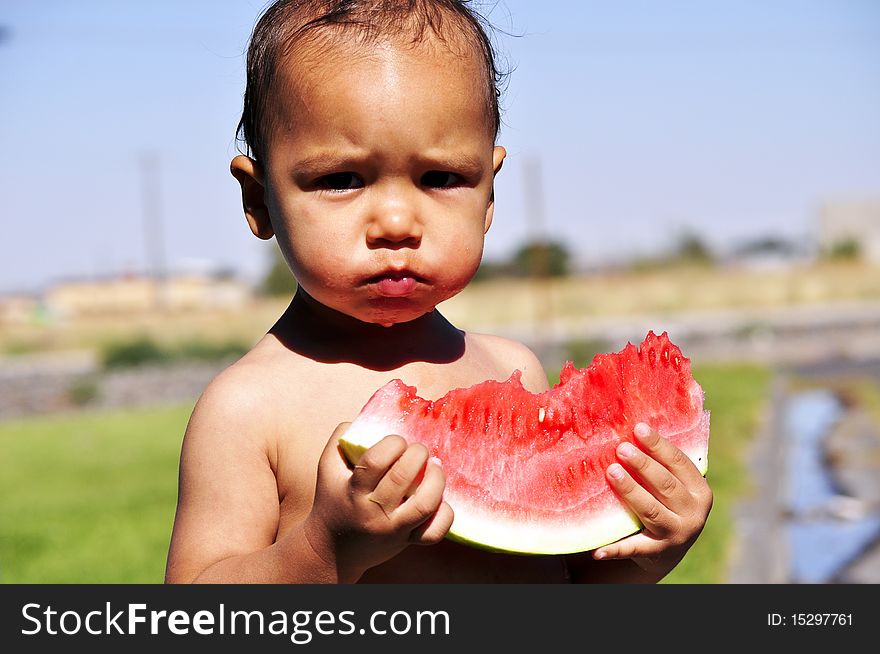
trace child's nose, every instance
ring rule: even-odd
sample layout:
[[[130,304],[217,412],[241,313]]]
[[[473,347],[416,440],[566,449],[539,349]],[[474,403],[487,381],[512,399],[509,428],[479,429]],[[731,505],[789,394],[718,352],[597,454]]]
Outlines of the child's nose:
[[[412,203],[399,196],[387,196],[380,199],[374,204],[366,235],[368,244],[373,247],[387,247],[392,245],[396,247],[417,247],[422,237],[422,226],[418,218],[417,211]]]

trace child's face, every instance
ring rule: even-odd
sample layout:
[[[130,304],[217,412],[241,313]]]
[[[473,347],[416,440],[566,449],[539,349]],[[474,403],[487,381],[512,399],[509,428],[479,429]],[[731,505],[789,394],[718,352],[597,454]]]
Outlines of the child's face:
[[[458,292],[470,281],[480,262],[484,235],[492,219],[492,183],[504,157],[504,148],[495,147],[482,94],[485,86],[476,58],[460,56],[434,41],[414,45],[398,40],[368,45],[350,43],[324,48],[306,60],[289,57],[279,67],[281,96],[274,97],[275,126],[265,156],[265,175],[247,159],[237,157],[232,169],[241,182],[249,165],[262,186],[271,228],[252,211],[248,217],[256,234],[265,237],[273,231],[300,285],[309,295],[325,305],[366,322],[388,325],[415,319]]]

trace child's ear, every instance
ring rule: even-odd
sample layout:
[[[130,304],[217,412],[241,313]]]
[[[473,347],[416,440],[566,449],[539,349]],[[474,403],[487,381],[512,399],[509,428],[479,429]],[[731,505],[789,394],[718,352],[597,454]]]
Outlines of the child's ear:
[[[505,148],[501,146],[496,146],[493,151],[493,178],[501,170],[506,154]],[[492,195],[491,193],[487,208],[484,226],[484,233],[488,232],[491,225],[494,214],[494,185],[493,183]]]
[[[250,228],[254,235],[261,239],[266,240],[270,239],[274,233],[265,199],[265,190],[264,173],[260,164],[254,160],[244,155],[237,155],[230,164],[230,171],[239,183],[242,190],[242,198],[244,213]]]

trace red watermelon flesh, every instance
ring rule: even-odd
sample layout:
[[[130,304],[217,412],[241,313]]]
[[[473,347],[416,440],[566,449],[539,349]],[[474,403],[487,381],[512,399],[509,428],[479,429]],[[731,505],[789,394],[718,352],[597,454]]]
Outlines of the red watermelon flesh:
[[[535,395],[522,386],[518,370],[505,382],[487,381],[468,388],[457,388],[433,402],[419,397],[415,388],[394,379],[375,393],[341,439],[342,449],[354,463],[362,452],[388,434],[399,434],[411,442],[422,442],[441,463],[447,478],[444,498],[456,513],[449,537],[493,550],[524,553],[559,554],[594,549],[640,530],[641,524],[609,486],[604,472],[617,459],[615,450],[622,441],[633,441],[633,427],[643,421],[679,447],[704,475],[707,468],[709,413],[703,410],[703,391],[691,375],[690,362],[666,336],[650,332],[638,348],[630,343],[621,352],[597,355],[589,367],[578,369],[567,362],[554,389]]]

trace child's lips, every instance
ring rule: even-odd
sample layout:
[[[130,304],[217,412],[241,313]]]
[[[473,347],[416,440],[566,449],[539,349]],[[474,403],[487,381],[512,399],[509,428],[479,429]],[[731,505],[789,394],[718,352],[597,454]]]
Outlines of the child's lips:
[[[378,275],[371,277],[366,280],[367,285],[375,288],[378,294],[385,297],[394,298],[405,297],[412,294],[415,290],[418,283],[424,280],[409,270],[388,270]]]

